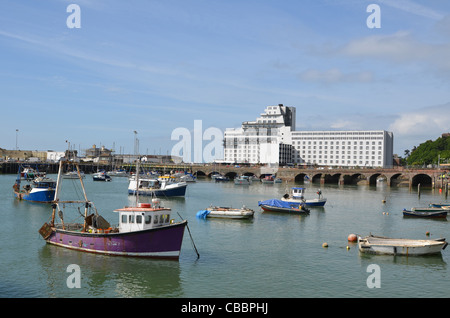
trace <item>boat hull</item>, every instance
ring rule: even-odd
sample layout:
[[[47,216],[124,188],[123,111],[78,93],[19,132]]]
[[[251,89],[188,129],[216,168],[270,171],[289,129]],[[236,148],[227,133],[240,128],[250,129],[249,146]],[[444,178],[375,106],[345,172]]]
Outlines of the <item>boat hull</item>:
[[[304,209],[290,208],[277,207],[268,205],[260,204],[262,205],[260,205],[263,210],[267,212],[280,212],[285,213],[304,214],[309,214],[309,211]]]
[[[417,256],[435,254],[437,254],[448,245],[444,240],[422,240],[400,239],[381,238],[373,237],[367,237],[365,238],[358,238],[358,243],[359,251],[364,253],[375,254],[400,255],[409,256]]]
[[[75,250],[86,252],[116,256],[140,257],[153,258],[178,259],[180,254],[184,232],[187,222],[185,220],[179,223],[141,231],[121,233],[85,233],[52,228],[51,232],[45,240],[49,244],[55,245]]]
[[[446,218],[448,212],[446,211],[416,211],[403,209],[403,216],[408,217],[430,218]]]
[[[254,217],[254,211],[249,209],[245,210],[237,209],[229,209],[225,208],[223,209],[216,209],[202,210],[197,213],[197,217],[202,218],[216,218],[237,219],[250,219]]]
[[[187,186],[186,184],[184,185],[174,187],[170,187],[163,189],[144,189],[138,190],[138,194],[144,196],[168,197],[175,196],[185,196]],[[128,193],[131,195],[136,195],[136,190],[130,189],[129,188]]]
[[[95,177],[94,175],[93,180],[93,181],[106,182],[107,182],[111,181],[111,177]]]
[[[55,196],[55,190],[53,189],[40,189],[36,188],[28,192],[19,192],[15,191],[14,193],[16,198],[20,200],[24,200],[34,202],[45,203],[49,203],[53,201]]]
[[[282,200],[289,203],[301,203],[309,207],[323,207],[325,204],[327,200],[328,199],[318,199],[302,200],[298,200],[286,199],[282,198],[281,200]]]

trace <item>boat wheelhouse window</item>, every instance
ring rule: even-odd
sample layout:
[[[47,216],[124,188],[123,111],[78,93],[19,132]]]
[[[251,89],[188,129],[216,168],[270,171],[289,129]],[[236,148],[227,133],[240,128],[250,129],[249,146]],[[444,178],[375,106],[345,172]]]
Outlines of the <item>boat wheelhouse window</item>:
[[[121,218],[121,223],[127,223],[127,215],[125,215],[123,214]]]
[[[151,222],[151,215],[146,215],[145,218],[145,224],[150,224]]]
[[[157,224],[158,222],[158,217],[157,214],[154,218],[154,222],[152,223]]]
[[[134,223],[135,221],[134,215],[129,215],[129,223]]]
[[[141,224],[142,222],[142,215],[137,215],[136,218],[136,222],[137,224]]]

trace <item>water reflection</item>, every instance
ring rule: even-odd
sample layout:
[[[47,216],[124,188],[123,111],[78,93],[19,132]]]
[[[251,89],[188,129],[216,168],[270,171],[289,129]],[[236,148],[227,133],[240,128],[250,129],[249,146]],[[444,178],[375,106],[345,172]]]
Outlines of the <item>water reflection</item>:
[[[433,255],[414,256],[392,255],[377,255],[365,253],[360,253],[360,262],[362,266],[366,266],[370,264],[376,264],[380,265],[387,264],[393,264],[405,266],[419,267],[430,268],[437,270],[446,270],[447,263],[445,262],[441,253]]]
[[[179,262],[175,261],[106,256],[75,251],[64,248],[46,244],[40,249],[39,257],[42,274],[41,280],[46,283],[46,291],[49,297],[93,297],[97,296],[108,297],[180,297],[183,293],[180,281],[180,267]],[[68,289],[66,282],[72,272],[66,273],[67,267],[70,263],[80,265],[81,275],[81,289]]]

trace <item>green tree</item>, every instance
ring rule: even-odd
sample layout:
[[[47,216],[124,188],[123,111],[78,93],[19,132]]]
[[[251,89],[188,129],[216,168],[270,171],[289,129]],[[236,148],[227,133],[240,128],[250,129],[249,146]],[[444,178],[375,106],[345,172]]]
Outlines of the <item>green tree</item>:
[[[440,159],[441,164],[443,162],[447,162],[450,158],[450,137],[441,137],[434,141],[428,140],[421,144],[416,148],[415,146],[406,160],[408,165],[422,165],[437,164]]]

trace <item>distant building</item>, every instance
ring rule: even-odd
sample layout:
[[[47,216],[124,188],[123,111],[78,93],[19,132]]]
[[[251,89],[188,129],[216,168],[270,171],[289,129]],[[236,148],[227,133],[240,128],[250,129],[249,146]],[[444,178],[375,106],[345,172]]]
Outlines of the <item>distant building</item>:
[[[352,167],[356,166],[363,167],[380,167],[391,168],[393,164],[393,136],[392,132],[379,130],[377,131],[296,131],[292,133],[293,157],[293,162],[306,165],[333,166]]]
[[[65,152],[61,152],[53,151],[49,150],[48,152],[47,150],[47,161],[52,162],[56,162],[60,160],[60,159],[65,157]]]
[[[112,150],[107,149],[103,146],[99,148],[98,149],[94,143],[93,147],[86,150],[86,159],[89,161],[104,163],[110,163],[112,160]]]
[[[283,165],[292,164],[352,167],[356,166],[365,167],[393,167],[393,134],[384,130],[366,131],[295,131],[295,107],[287,107],[280,104],[276,106],[268,106],[263,114],[254,121],[243,122],[241,128],[227,129],[224,134],[224,162],[234,163],[275,164]]]

